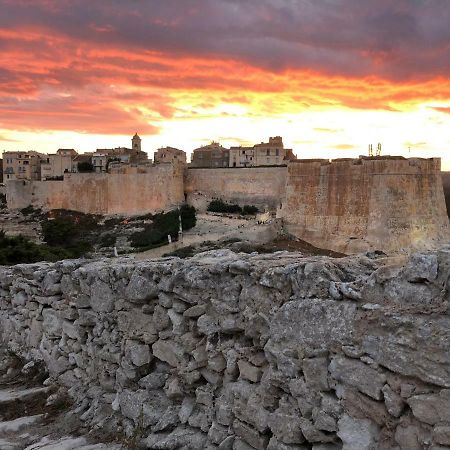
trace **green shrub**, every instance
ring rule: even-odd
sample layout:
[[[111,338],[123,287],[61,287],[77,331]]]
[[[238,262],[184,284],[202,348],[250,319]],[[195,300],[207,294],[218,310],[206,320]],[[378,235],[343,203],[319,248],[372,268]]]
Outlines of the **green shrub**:
[[[111,247],[115,246],[117,238],[116,236],[111,233],[105,233],[107,234],[103,234],[100,240],[100,243],[101,247]]]
[[[32,263],[42,261],[57,261],[57,260],[71,257],[70,253],[60,248],[54,248],[44,245],[35,244],[22,236],[6,237],[3,231],[0,234],[0,265],[11,265],[23,263]]]
[[[181,222],[184,231],[189,230],[192,228],[194,228],[197,223],[197,216],[195,212],[195,208],[192,206],[187,205],[183,205],[180,209],[181,217]]]
[[[92,163],[87,161],[83,161],[85,162],[78,162],[77,167],[78,172],[81,173],[87,173],[94,172],[94,167]]]
[[[144,248],[151,248],[168,242],[167,236],[170,235],[174,241],[178,236],[179,230],[179,221],[181,216],[181,220],[183,231],[189,230],[195,226],[196,222],[196,212],[194,207],[186,205],[184,205],[179,209],[174,210],[167,213],[160,213],[153,216],[153,223],[146,225],[143,231],[135,233],[131,236],[131,244],[133,247]]]
[[[242,209],[239,205],[235,204],[231,204],[227,203],[220,199],[213,199],[209,204],[207,208],[207,210],[211,212],[226,213],[233,213],[240,214],[242,213]]]
[[[38,211],[39,210],[35,210],[33,206],[32,207],[31,205],[21,209],[20,211],[23,215],[28,216],[26,215],[31,215]]]
[[[211,212],[224,213],[238,214],[249,215],[254,215],[259,212],[258,208],[253,205],[246,205],[242,208],[236,204],[230,204],[225,202],[221,199],[214,199],[208,204],[207,210]]]
[[[256,215],[259,211],[257,207],[253,205],[246,205],[243,207],[242,214],[245,215]]]

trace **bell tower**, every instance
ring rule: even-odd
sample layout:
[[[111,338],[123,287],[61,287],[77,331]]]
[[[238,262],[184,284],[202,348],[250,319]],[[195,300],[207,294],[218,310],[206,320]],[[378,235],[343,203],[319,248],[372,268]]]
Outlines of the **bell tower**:
[[[136,132],[132,139],[132,149],[137,152],[140,152],[141,150],[141,139]]]

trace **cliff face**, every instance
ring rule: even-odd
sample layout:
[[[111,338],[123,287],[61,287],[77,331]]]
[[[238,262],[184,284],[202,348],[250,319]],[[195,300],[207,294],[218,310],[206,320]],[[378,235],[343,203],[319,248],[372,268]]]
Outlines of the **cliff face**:
[[[440,169],[440,159],[404,159],[392,158],[369,159],[335,160],[294,161],[289,164],[285,199],[280,216],[285,220],[287,228],[292,234],[318,246],[346,253],[378,249],[388,252],[410,247],[421,249],[433,247],[440,242],[449,240],[450,236]]]
[[[96,261],[64,261],[53,264],[20,265],[0,270],[0,334],[4,346],[26,358],[44,361],[54,381],[65,386],[78,403],[85,423],[124,432],[129,435],[141,434],[144,449],[286,449],[345,450],[441,448],[450,445],[450,308],[450,247],[435,253],[413,256],[404,266],[386,265],[382,260],[362,256],[337,259],[282,253],[267,255],[238,255],[228,251],[216,251],[185,260],[173,258],[141,262],[124,259]]]

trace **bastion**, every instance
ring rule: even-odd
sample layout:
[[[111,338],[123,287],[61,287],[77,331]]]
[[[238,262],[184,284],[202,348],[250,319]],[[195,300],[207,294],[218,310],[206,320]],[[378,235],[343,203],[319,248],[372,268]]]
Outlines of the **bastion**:
[[[394,157],[381,157],[369,158],[361,157],[357,159],[319,160],[299,160],[289,163],[286,185],[286,196],[279,214],[283,219],[288,232],[318,246],[346,253],[379,249],[386,251],[396,251],[403,248],[427,248],[449,239],[449,225],[442,183],[439,158],[426,159]]]

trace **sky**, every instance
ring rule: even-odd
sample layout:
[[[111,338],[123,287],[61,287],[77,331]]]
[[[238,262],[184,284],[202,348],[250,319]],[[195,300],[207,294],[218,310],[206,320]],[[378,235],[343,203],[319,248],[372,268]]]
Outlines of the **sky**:
[[[0,150],[36,150],[51,154],[59,148],[74,148],[81,152],[104,148],[131,145],[131,136],[137,131],[141,137],[143,149],[151,155],[160,146],[173,146],[188,151],[214,140],[226,146],[259,143],[279,134],[299,158],[343,158],[367,154],[369,144],[381,143],[383,154],[417,157],[442,157],[443,169],[450,169],[450,0],[72,0],[0,0]]]

